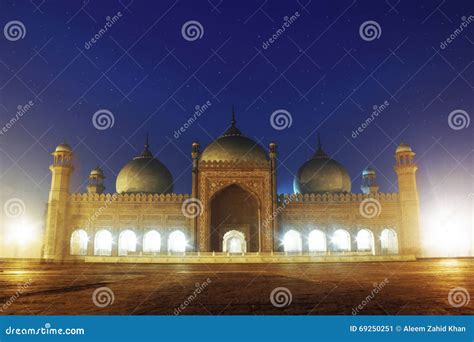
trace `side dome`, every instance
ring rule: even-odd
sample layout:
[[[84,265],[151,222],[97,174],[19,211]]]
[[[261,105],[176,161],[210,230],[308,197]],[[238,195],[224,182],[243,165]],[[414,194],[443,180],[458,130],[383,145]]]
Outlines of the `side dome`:
[[[154,158],[152,154],[149,150],[148,140],[143,152],[125,165],[120,171],[116,180],[116,189],[117,193],[173,193],[173,178],[170,172],[165,165],[158,160]]]
[[[312,158],[302,165],[297,174],[294,180],[294,192],[303,194],[312,193],[322,194],[325,193],[330,193],[351,192],[351,179],[346,169],[339,163],[328,156],[322,149],[320,143],[318,149]]]
[[[236,127],[235,114],[233,111],[231,126],[225,133],[206,147],[202,153],[200,159],[202,161],[267,161],[267,155],[265,151],[258,143],[242,134],[240,130]]]

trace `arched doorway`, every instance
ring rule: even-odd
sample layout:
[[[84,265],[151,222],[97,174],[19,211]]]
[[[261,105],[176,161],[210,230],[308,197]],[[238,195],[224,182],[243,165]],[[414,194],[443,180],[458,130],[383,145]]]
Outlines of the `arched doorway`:
[[[302,252],[302,241],[301,234],[298,232],[294,230],[289,230],[284,236],[283,242],[284,246],[284,251],[286,252],[293,253],[297,253]]]
[[[94,255],[105,256],[110,256],[112,252],[112,235],[110,231],[103,229],[98,231],[95,235],[94,244]]]
[[[151,230],[146,233],[145,234],[143,238],[143,252],[146,253],[156,253],[160,252],[161,246],[161,238],[160,233],[155,230]]]
[[[233,184],[223,189],[214,195],[211,201],[211,251],[222,252],[223,248],[224,235],[230,230],[237,230],[243,234],[246,238],[246,244],[248,252],[255,252],[259,251],[259,205],[257,199],[248,191],[237,185]]]
[[[223,252],[234,253],[245,253],[247,249],[245,235],[241,232],[234,230],[233,230],[226,232],[223,238]]]
[[[309,233],[308,240],[308,248],[310,252],[326,252],[327,250],[327,245],[326,236],[324,232],[318,229],[314,229]]]
[[[131,230],[125,230],[120,233],[119,238],[118,252],[119,256],[125,256],[130,252],[136,252],[136,242],[137,244],[136,234]]]
[[[370,252],[374,255],[374,238],[373,234],[370,230],[366,229],[361,229],[357,234],[356,238],[357,246],[357,250],[363,252]]]
[[[344,229],[337,229],[334,233],[332,237],[332,242],[334,251],[339,252],[346,252],[351,250],[351,239],[350,235],[348,231]]]
[[[398,240],[397,235],[395,231],[391,229],[384,229],[381,233],[380,237],[382,254],[398,254]]]
[[[73,255],[78,255],[82,256],[87,255],[88,238],[87,233],[86,231],[82,229],[78,229],[73,232],[71,236],[70,245],[70,254]]]
[[[168,238],[168,252],[175,253],[184,253],[186,250],[186,238],[185,234],[181,231],[180,230],[176,230],[172,232],[171,232]]]

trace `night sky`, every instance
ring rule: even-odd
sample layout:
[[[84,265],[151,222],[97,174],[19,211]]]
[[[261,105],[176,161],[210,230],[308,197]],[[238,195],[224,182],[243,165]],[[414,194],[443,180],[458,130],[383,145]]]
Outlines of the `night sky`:
[[[474,16],[474,1],[278,1],[94,1],[10,1],[0,0],[0,22],[2,28],[13,20],[24,25],[24,37],[7,39],[7,32],[0,36],[0,126],[4,127],[15,115],[18,106],[33,102],[32,108],[0,135],[0,204],[16,197],[24,201],[27,215],[33,220],[41,222],[50,184],[50,154],[59,143],[66,141],[74,148],[75,158],[72,191],[84,192],[88,173],[95,166],[101,166],[106,176],[106,192],[115,192],[115,176],[123,165],[142,150],[146,132],[150,135],[151,151],[173,172],[176,193],[191,193],[191,142],[198,141],[203,148],[229,127],[233,104],[237,115],[237,126],[267,149],[271,141],[279,145],[278,192],[291,192],[294,173],[313,153],[319,131],[325,151],[349,169],[353,192],[360,192],[360,172],[370,164],[376,169],[382,192],[397,192],[396,176],[393,170],[395,148],[401,142],[409,143],[417,154],[419,166],[418,178],[423,218],[431,217],[439,209],[453,208],[472,219],[474,123],[463,122],[453,129],[447,117],[454,111],[470,122],[474,112]],[[93,114],[102,109],[110,111],[114,119],[113,127],[101,130],[93,125]],[[270,117],[277,110],[286,110],[291,117],[291,126],[281,130],[272,128]],[[192,117],[196,107],[210,102],[211,106],[177,139],[174,133]],[[373,108],[386,102],[390,105],[355,138],[353,132],[371,115]],[[198,37],[182,36],[182,26],[189,21],[196,21],[203,27]],[[361,36],[359,29],[366,21],[375,21],[380,28],[375,37]],[[91,41],[114,15],[117,19],[95,42]],[[450,42],[442,45],[465,21],[465,28]],[[276,32],[285,24],[285,17],[291,22],[281,35]]]

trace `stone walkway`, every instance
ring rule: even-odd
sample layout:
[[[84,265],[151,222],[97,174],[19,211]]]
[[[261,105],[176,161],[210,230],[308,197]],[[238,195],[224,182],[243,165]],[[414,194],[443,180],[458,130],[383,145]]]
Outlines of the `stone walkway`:
[[[44,315],[83,314],[153,315],[194,314],[230,315],[239,314],[283,314],[314,315],[323,314],[350,315],[354,313],[363,315],[380,314],[400,315],[423,314],[474,314],[474,259],[436,259],[411,262],[281,264],[208,264],[186,265],[108,264],[50,264],[35,262],[0,261],[0,314],[40,314]]]

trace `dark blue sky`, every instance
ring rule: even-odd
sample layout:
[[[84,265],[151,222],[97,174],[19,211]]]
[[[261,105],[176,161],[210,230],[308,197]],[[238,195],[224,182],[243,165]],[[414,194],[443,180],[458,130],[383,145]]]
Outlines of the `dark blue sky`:
[[[107,177],[107,191],[115,191],[115,176],[123,165],[142,149],[145,133],[149,131],[152,150],[174,175],[176,193],[190,193],[190,153],[192,141],[198,140],[204,147],[229,126],[231,105],[235,105],[239,129],[266,147],[271,141],[279,144],[279,192],[291,192],[293,175],[316,146],[316,131],[320,132],[325,151],[347,167],[353,181],[353,191],[359,192],[361,170],[369,164],[376,168],[382,192],[397,192],[393,153],[397,143],[406,142],[418,153],[420,190],[423,208],[427,216],[437,201],[448,201],[456,206],[473,193],[473,124],[461,130],[450,129],[447,116],[454,110],[464,110],[470,120],[474,107],[474,22],[468,24],[444,50],[439,47],[474,11],[474,2],[466,0],[442,3],[434,1],[227,1],[97,1],[86,4],[80,1],[10,1],[0,0],[0,22],[2,27],[12,20],[19,20],[26,29],[25,38],[13,41],[0,37],[0,122],[3,127],[13,117],[18,106],[33,101],[35,106],[0,137],[0,180],[2,203],[13,197],[22,198],[31,217],[41,217],[49,188],[50,153],[57,144],[65,140],[73,147],[76,157],[73,190],[85,191],[83,184],[91,167],[102,166]],[[92,123],[93,113],[105,108],[114,114],[114,126],[105,130],[97,130]],[[279,108],[291,113],[292,125],[288,129],[276,130],[270,124],[270,115]],[[183,39],[181,27],[190,20],[198,21],[203,27],[203,37],[194,41]],[[209,109],[177,139],[173,135],[193,114],[195,106],[212,102]],[[368,20],[377,22],[381,30],[379,38],[366,42],[359,33],[359,27]],[[390,104],[355,140],[351,134],[370,116],[373,106],[386,102]],[[84,45],[119,11],[122,15],[88,50]],[[267,49],[262,46],[296,11],[300,15]]]

